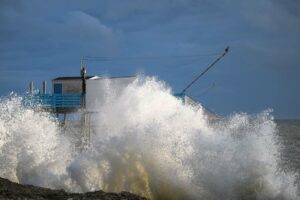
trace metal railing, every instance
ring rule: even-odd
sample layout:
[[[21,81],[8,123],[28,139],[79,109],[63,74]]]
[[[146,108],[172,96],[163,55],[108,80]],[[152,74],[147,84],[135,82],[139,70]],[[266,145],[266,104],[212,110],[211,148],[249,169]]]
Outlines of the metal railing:
[[[81,108],[82,97],[81,94],[32,94],[34,95],[30,95],[26,96],[25,101],[25,105],[30,106],[38,106],[38,107],[54,109],[61,108]]]

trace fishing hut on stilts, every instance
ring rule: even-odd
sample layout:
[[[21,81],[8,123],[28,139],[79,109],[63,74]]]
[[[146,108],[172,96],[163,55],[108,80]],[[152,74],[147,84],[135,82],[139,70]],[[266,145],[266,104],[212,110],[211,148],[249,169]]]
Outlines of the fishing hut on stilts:
[[[80,60],[80,76],[72,76],[58,77],[52,80],[52,93],[47,93],[46,86],[46,81],[43,81],[43,92],[34,91],[32,80],[29,85],[29,94],[25,99],[25,104],[33,107],[38,110],[50,112],[56,114],[58,120],[62,116],[61,125],[65,128],[68,124],[68,115],[73,114],[80,115],[79,125],[82,141],[80,146],[83,147],[88,146],[91,140],[91,136],[93,120],[93,114],[99,112],[99,108],[106,99],[107,84],[117,94],[121,94],[123,90],[137,78],[136,76],[107,77],[95,76],[87,76],[85,61],[91,59],[97,59],[97,57],[82,57]],[[187,90],[193,85],[207,72],[228,53],[229,48],[228,46],[220,56],[215,60],[200,74],[179,93],[175,93],[174,96],[181,100],[185,105],[194,105],[199,104],[186,94]]]
[[[43,92],[37,91],[34,90],[33,81],[30,82],[29,87],[29,93],[25,99],[25,105],[30,106],[39,111],[46,111],[55,114],[62,127],[66,128],[69,124],[76,125],[80,131],[81,135],[81,142],[80,146],[84,147],[90,144],[92,127],[93,115],[99,112],[99,106],[105,99],[106,91],[108,86],[116,92],[116,94],[121,94],[121,91],[136,79],[136,76],[103,77],[99,76],[87,76],[86,68],[83,62],[88,58],[82,57],[81,59],[80,76],[66,76],[54,78],[52,81],[52,92],[47,94],[46,87],[46,81],[43,81]],[[76,115],[76,120],[71,122],[68,121],[68,115]]]

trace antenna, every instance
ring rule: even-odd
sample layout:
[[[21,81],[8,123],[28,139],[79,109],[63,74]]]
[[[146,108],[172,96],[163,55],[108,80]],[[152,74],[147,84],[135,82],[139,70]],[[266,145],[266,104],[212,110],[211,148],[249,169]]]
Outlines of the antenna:
[[[199,75],[189,84],[182,90],[181,94],[184,94],[194,83],[195,85],[196,80],[197,82],[200,77],[201,77],[211,68],[226,55],[229,51],[229,47],[230,46],[226,47],[222,55],[221,55],[212,63]]]
[[[82,70],[85,64],[84,61],[86,60],[85,56],[84,56],[80,58],[80,66],[81,70]]]

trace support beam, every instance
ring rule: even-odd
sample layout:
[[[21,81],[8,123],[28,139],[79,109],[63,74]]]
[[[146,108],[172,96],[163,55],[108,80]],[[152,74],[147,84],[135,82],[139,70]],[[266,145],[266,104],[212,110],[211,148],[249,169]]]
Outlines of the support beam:
[[[64,120],[63,124],[64,128],[66,126],[67,118],[67,113],[65,111],[64,115],[64,119],[63,122]]]

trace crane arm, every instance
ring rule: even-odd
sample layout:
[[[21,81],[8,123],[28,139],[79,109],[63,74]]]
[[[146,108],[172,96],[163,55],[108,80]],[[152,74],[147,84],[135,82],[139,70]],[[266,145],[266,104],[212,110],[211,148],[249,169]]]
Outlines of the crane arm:
[[[190,83],[182,90],[181,94],[184,94],[194,83],[195,85],[195,82],[199,80],[200,76],[201,77],[211,68],[226,55],[229,51],[229,47],[226,47],[223,53],[212,63],[199,75]]]

